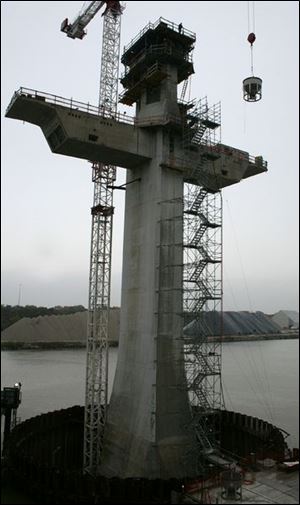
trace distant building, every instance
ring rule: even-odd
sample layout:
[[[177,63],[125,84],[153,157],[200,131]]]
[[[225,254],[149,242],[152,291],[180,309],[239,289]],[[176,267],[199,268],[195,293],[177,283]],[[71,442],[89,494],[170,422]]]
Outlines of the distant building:
[[[297,311],[283,310],[278,311],[278,312],[271,316],[272,321],[276,323],[282,329],[299,329],[299,314]]]

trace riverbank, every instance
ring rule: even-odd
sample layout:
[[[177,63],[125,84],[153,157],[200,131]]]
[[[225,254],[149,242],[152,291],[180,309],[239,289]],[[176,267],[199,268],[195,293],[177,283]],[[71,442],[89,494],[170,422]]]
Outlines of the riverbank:
[[[231,342],[254,341],[274,340],[291,339],[299,339],[299,332],[289,332],[285,333],[266,334],[256,335],[252,334],[248,335],[224,335],[221,340],[223,342]],[[212,342],[219,342],[221,338],[215,337],[211,337],[208,339]]]
[[[73,341],[33,342],[35,343],[27,342],[13,342],[5,341],[1,343],[1,350],[5,351],[22,350],[46,350],[69,349],[78,349],[86,347],[86,343],[81,341]],[[267,334],[257,335],[226,335],[221,338],[222,343],[231,342],[241,342],[246,341],[250,342],[271,340],[294,339],[299,339],[299,332],[290,332],[286,333]],[[209,337],[209,342],[220,342],[220,337]],[[118,347],[118,341],[109,341],[109,347]]]
[[[59,342],[37,342],[33,343],[19,342],[1,342],[1,351],[27,350],[48,350],[71,349],[82,349],[86,348],[86,342],[68,341],[61,341]],[[109,347],[118,347],[118,342],[116,341],[109,341]]]

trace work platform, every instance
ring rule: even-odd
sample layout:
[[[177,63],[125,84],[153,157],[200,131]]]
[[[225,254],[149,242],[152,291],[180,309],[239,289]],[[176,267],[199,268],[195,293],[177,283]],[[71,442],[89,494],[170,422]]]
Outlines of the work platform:
[[[223,497],[224,491],[221,486],[212,486],[206,491],[205,495],[206,499],[206,503],[225,504],[229,505],[238,503],[242,505],[245,504],[255,504],[259,505],[268,504],[295,504],[299,504],[299,474],[296,470],[292,473],[286,473],[277,469],[276,463],[271,460],[261,461],[259,468],[255,471],[248,473],[252,480],[245,480],[243,483],[240,497],[237,496],[232,498]],[[183,503],[203,503],[203,492],[199,484],[199,490],[195,489],[191,492],[187,492],[184,496]]]
[[[28,122],[40,127],[52,152],[91,161],[107,163],[130,169],[140,166],[150,161],[153,155],[153,139],[158,127],[174,128],[174,124],[180,131],[182,125],[180,116],[169,114],[150,116],[146,118],[135,118],[119,113],[104,111],[93,105],[22,87],[14,93],[5,115],[9,118],[16,119]],[[207,158],[202,168],[206,178],[210,177],[211,188],[215,190],[237,183],[244,179],[267,171],[267,163],[260,157],[250,156],[247,152],[222,144],[210,146],[201,146],[187,157],[180,151],[171,155],[165,151],[161,166],[181,172],[186,182],[195,182],[192,175],[199,160],[200,155]]]
[[[6,111],[6,117],[25,121],[36,125],[40,127],[53,153],[66,155],[91,161],[98,161],[128,168],[132,168],[142,164],[151,158],[150,149],[145,145],[141,154],[140,151],[137,131],[133,126],[135,121],[123,114],[118,113],[114,114],[108,111],[103,111],[95,106],[26,88],[20,88],[14,95]]]
[[[140,98],[143,91],[148,86],[157,85],[168,76],[165,70],[165,65],[176,65],[178,70],[177,77],[177,84],[188,78],[194,71],[191,54],[196,38],[196,34],[169,21],[163,18],[161,18],[154,24],[150,23],[138,34],[124,50],[121,61],[125,66],[125,71],[121,77],[121,82],[124,87],[128,89],[120,95],[120,102],[131,106],[136,100]]]

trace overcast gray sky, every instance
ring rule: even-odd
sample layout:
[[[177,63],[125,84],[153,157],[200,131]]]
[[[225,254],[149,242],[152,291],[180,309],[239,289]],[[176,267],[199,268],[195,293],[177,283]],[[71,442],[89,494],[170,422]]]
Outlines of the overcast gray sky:
[[[298,1],[255,1],[255,16],[254,73],[263,79],[263,97],[260,102],[249,104],[242,100],[242,80],[250,75],[250,49],[247,41],[248,27],[247,2],[233,1],[166,2],[128,1],[122,19],[121,50],[149,21],[154,22],[161,16],[196,32],[197,39],[194,54],[195,74],[192,78],[190,98],[208,96],[209,104],[222,101],[222,142],[261,156],[268,161],[269,172],[223,190],[224,212],[224,310],[260,310],[270,313],[282,309],[298,309],[298,264],[299,250],[298,219],[298,112],[299,74]],[[47,306],[81,304],[87,307],[90,236],[90,208],[92,204],[91,166],[85,161],[52,154],[39,128],[19,121],[4,118],[5,110],[15,90],[22,86],[97,105],[100,68],[103,18],[98,14],[88,27],[88,34],[82,41],[69,39],[60,30],[60,25],[65,16],[72,20],[83,6],[81,1],[5,1],[1,3],[2,71],[2,98],[1,102],[2,148],[2,304],[17,304],[21,284],[21,303]],[[116,190],[113,252],[112,305],[120,305],[124,193]],[[119,169],[118,182],[124,182],[124,169]],[[134,109],[130,108],[127,113],[134,116]]]

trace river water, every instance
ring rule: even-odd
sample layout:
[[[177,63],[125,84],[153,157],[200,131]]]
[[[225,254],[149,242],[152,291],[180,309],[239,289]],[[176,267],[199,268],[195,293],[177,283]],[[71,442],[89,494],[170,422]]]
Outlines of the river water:
[[[226,409],[255,416],[270,422],[290,433],[287,441],[291,447],[299,447],[299,341],[295,339],[265,341],[224,343],[222,354],[222,378]],[[85,349],[47,350],[2,351],[1,386],[13,386],[15,382],[22,382],[22,402],[18,410],[18,415],[23,420],[42,413],[71,406],[84,404],[85,364]],[[118,348],[110,348],[109,389],[110,395],[117,361]]]

